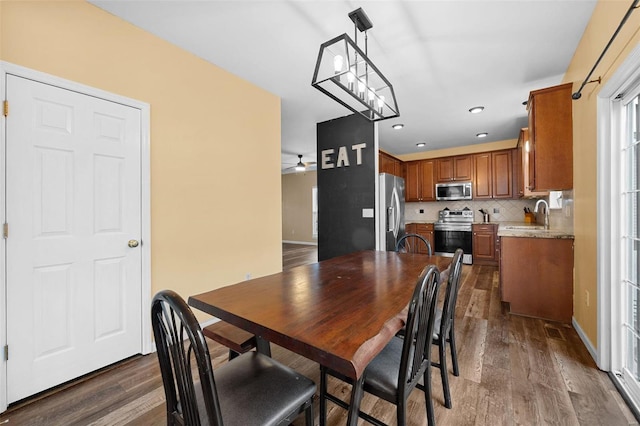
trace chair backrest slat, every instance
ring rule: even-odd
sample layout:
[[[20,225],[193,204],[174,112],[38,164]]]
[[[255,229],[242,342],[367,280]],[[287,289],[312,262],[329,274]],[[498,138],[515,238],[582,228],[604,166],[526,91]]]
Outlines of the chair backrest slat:
[[[463,253],[463,249],[456,249],[450,268],[447,285],[440,326],[439,334],[441,338],[446,337],[452,325],[459,287],[462,268]]]
[[[401,361],[398,388],[404,397],[412,390],[427,368],[430,368],[431,338],[433,332],[437,294],[439,286],[439,273],[436,265],[430,265],[424,268],[418,279],[409,307]]]
[[[221,413],[213,373],[213,369],[206,341],[198,322],[188,306],[180,296],[168,289],[157,293],[152,302],[152,324],[165,392],[167,408],[167,417],[169,424],[177,424],[174,420],[179,419],[181,423],[192,425],[201,425],[201,419],[207,418],[210,423],[217,426],[222,425]],[[196,385],[201,392],[205,410],[198,406]],[[197,373],[193,371],[192,360],[195,360]],[[198,374],[199,384],[194,379],[193,374]]]
[[[422,242],[426,248],[428,255],[432,256],[432,250],[430,242],[421,235],[417,234],[405,234],[398,240],[396,244],[395,251],[398,252],[403,251],[409,253],[418,253],[419,246]]]

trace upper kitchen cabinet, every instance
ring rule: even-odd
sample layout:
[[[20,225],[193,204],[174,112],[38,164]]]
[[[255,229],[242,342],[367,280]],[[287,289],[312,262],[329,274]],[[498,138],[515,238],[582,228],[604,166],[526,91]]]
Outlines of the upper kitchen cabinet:
[[[521,198],[543,198],[548,196],[548,191],[532,191],[529,185],[529,172],[530,174],[529,165],[530,151],[529,132],[527,128],[523,128],[520,132],[517,147],[514,156],[514,172],[516,176],[516,184],[517,196]]]
[[[471,181],[473,177],[473,155],[461,155],[459,156],[440,158],[436,160],[436,176],[437,182],[466,181]]]
[[[512,150],[501,150],[503,151],[487,152],[473,155],[473,184],[474,188],[473,195],[473,199],[484,199],[513,198],[513,177]]]
[[[572,83],[560,85],[531,92],[529,98],[527,106],[529,113],[529,140],[530,144],[529,161],[529,190],[534,191],[565,190],[573,188],[572,106]]]
[[[405,191],[405,198],[407,202],[416,201],[435,201],[434,164],[435,166],[435,160],[421,160],[417,161],[412,161],[405,163],[406,170]]]
[[[382,151],[379,151],[379,173],[386,173],[394,175],[402,178],[402,161]]]

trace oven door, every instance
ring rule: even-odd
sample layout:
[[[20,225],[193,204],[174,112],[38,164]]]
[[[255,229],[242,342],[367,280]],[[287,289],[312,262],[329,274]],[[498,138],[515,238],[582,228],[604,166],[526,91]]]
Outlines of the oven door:
[[[434,233],[434,254],[445,256],[452,256],[457,248],[462,248],[464,254],[463,259],[463,263],[468,264],[472,264],[472,233],[470,228],[462,227],[459,229],[449,226],[444,229],[435,228]]]

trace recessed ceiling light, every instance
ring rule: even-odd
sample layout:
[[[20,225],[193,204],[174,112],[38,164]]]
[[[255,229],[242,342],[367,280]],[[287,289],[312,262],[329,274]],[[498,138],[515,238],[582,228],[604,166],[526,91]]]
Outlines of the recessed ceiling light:
[[[484,106],[477,106],[469,109],[469,112],[473,114],[476,114],[482,112],[484,110]]]
[[[399,123],[397,124],[392,125],[392,128],[396,130],[402,129],[404,126],[404,124]]]
[[[488,135],[488,133],[486,132],[480,132],[482,133],[478,133],[477,132],[476,137],[481,138],[487,137]]]
[[[420,142],[415,145],[418,147],[425,147],[426,145],[426,143],[424,142]]]

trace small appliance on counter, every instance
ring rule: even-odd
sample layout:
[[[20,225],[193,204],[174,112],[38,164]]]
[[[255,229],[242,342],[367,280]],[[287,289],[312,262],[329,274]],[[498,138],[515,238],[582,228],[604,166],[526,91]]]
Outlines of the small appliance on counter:
[[[474,212],[467,207],[461,210],[451,210],[447,208],[443,210],[439,211],[439,218],[438,222],[434,223],[434,254],[439,255],[452,257],[457,248],[462,248],[464,253],[463,258],[463,263],[468,264],[472,264],[472,225],[474,221]]]

